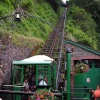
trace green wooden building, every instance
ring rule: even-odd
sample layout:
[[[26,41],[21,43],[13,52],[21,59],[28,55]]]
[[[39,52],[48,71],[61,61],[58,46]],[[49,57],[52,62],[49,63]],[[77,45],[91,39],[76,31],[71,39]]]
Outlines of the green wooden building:
[[[97,51],[90,48],[86,46],[76,42],[69,40],[67,41],[66,42],[66,48],[69,47],[71,48],[71,86],[72,90],[70,91],[74,92],[77,91],[73,88],[90,88],[94,90],[96,89],[97,85],[99,85],[100,87],[100,51]],[[89,67],[87,71],[88,72],[82,72],[84,73],[79,72],[75,72],[75,68],[77,68],[74,66],[80,63],[84,63],[88,65]],[[85,90],[85,89],[81,91],[79,90],[78,90],[79,92],[77,93],[82,92],[83,92],[83,94],[84,95],[85,95],[84,93],[88,91]],[[81,98],[83,96],[81,95],[79,94],[78,96],[80,95]],[[76,95],[77,97],[77,94],[73,95],[75,96]]]

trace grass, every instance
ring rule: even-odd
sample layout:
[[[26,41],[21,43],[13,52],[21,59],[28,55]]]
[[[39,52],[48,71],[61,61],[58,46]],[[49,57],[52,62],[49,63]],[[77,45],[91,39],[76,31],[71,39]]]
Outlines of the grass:
[[[5,38],[5,40],[8,35],[10,40],[11,37],[11,41],[14,45],[22,47],[26,47],[33,48],[38,45],[39,46],[40,46],[44,44],[44,40],[36,37],[32,38],[34,37],[28,37],[18,34],[13,34],[13,33],[2,30],[0,30],[0,37]],[[6,39],[5,42],[7,41]]]

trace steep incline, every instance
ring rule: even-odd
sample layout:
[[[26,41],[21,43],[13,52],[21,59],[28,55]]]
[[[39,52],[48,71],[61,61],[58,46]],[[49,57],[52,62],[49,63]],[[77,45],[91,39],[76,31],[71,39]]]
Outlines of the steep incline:
[[[64,61],[65,58],[63,53],[64,49],[64,31],[66,16],[66,9],[64,9],[64,11],[57,24],[55,28],[50,34],[43,48],[40,53],[41,54],[47,55],[48,56],[54,59],[55,59],[55,60],[57,63],[57,76],[56,80],[57,78],[56,83],[57,83],[56,85],[57,87],[56,88],[57,90],[59,86],[59,82],[62,81],[60,75],[61,77],[61,74],[65,72],[65,61],[64,63],[65,59]]]

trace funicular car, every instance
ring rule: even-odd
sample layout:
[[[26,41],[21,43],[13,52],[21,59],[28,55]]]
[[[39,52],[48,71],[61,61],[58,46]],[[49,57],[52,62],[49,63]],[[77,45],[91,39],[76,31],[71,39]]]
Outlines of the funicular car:
[[[24,81],[26,78],[29,79],[30,84],[32,81],[33,83],[36,88],[32,91],[29,92],[34,92],[38,90],[45,89],[49,91],[50,87],[51,88],[55,89],[56,85],[56,64],[54,60],[54,59],[51,58],[47,56],[43,55],[35,55],[37,56],[33,56],[29,58],[27,58],[23,60],[17,61],[13,61],[12,64],[12,75],[11,79],[12,83],[11,81],[12,84],[10,85],[5,85],[2,87],[6,87],[7,90],[7,87],[12,87],[12,91],[20,92],[24,92],[25,94],[26,90],[25,92],[25,87],[23,86],[24,82]],[[6,97],[7,95],[4,97],[6,98],[10,98],[8,99],[11,100],[28,100],[28,96],[24,96],[24,93],[23,95],[17,94],[16,95],[12,95],[8,97]],[[46,83],[46,85],[42,84],[43,85],[39,85],[39,77],[42,77],[42,81],[43,79]],[[24,99],[22,98],[25,97]],[[5,99],[7,100],[9,100],[7,99]]]

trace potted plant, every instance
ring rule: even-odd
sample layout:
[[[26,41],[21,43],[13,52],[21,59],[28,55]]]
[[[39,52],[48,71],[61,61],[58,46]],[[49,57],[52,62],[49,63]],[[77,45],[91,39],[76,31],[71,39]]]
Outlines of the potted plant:
[[[33,94],[33,96],[31,96],[32,99],[31,100],[57,100],[57,97],[54,96],[54,93],[53,93],[46,89],[38,90],[35,92],[35,94]],[[29,97],[30,98],[30,97]],[[30,99],[29,100],[30,100]]]
[[[89,68],[89,66],[87,64],[83,63],[78,63],[80,64],[76,64],[74,67],[74,71],[77,73],[81,73],[88,72]]]

